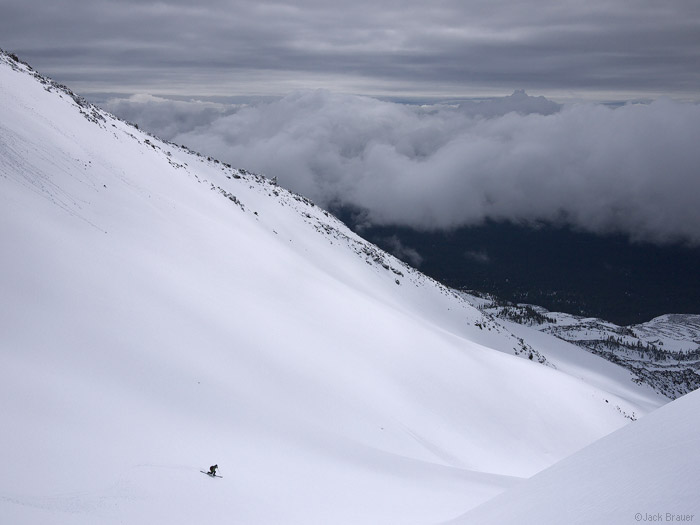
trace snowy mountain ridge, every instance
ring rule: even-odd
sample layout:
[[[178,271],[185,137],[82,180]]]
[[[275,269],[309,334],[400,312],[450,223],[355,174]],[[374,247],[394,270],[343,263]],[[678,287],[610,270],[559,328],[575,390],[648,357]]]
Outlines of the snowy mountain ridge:
[[[460,302],[464,302],[462,295],[416,270],[412,267],[357,235],[328,211],[316,207],[314,203],[305,197],[278,186],[275,181],[261,175],[238,169],[210,157],[206,157],[184,146],[164,141],[113,116],[71,91],[68,87],[38,73],[27,64],[12,55],[5,54],[0,57],[15,70],[29,73],[43,85],[46,91],[68,96],[86,120],[106,130],[111,121],[111,128],[120,128],[132,139],[160,153],[175,170],[182,170],[202,184],[209,186],[211,190],[226,198],[242,210],[258,215],[256,211],[246,208],[245,204],[229,190],[235,190],[234,186],[221,187],[229,181],[247,184],[248,189],[277,201],[282,206],[289,207],[301,216],[303,221],[330,240],[344,243],[369,265],[383,268],[398,286],[404,281],[419,287],[427,283]],[[528,357],[532,352],[539,363],[546,363],[546,359],[535,349],[528,347],[490,317],[478,314],[472,322],[478,327],[503,333],[515,340],[509,347],[508,352],[521,357]],[[36,189],[70,213],[80,215],[80,203],[76,200],[62,202],[60,194],[53,194],[42,180]],[[219,179],[216,183],[189,168],[193,162],[215,169]],[[175,154],[185,154],[180,160]],[[81,218],[92,224],[85,216]],[[219,175],[225,176],[225,182]]]
[[[159,140],[91,105],[4,52],[0,54],[0,239],[4,248],[0,266],[0,407],[12,430],[0,436],[0,447],[9,452],[0,484],[0,521],[10,523],[188,523],[227,516],[241,523],[435,523],[454,518],[565,457],[666,403],[667,399],[633,379],[631,372],[549,335],[484,314],[461,297],[360,238],[325,211],[269,180]],[[224,479],[214,481],[198,472],[217,462]]]

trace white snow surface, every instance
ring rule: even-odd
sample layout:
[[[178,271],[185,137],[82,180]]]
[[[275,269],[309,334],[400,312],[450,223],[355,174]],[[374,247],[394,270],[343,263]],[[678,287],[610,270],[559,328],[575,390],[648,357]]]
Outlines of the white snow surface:
[[[700,423],[697,416],[700,412],[700,391],[694,391],[672,402],[642,419],[607,436],[449,523],[456,525],[499,525],[532,524],[545,525],[576,524],[697,523],[700,519],[700,499],[697,494],[700,483]]]
[[[507,325],[484,316],[464,299],[360,239],[326,212],[266,180],[160,141],[76,98],[0,53],[0,412],[3,416],[0,524],[197,523],[213,520],[235,523],[335,524],[438,523],[458,516],[567,456],[665,403],[666,399],[632,382],[627,371],[545,334],[510,331]],[[544,365],[516,355],[520,339],[547,359]],[[212,479],[200,473],[217,462],[223,479]]]

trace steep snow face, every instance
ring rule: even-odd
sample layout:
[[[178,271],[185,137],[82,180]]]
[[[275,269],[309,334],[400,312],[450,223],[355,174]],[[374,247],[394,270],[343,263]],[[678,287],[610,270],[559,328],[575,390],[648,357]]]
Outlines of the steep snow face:
[[[0,447],[5,453],[0,488],[0,516],[2,523],[189,523],[218,518],[244,523],[429,523],[452,518],[630,421],[629,414],[643,415],[666,400],[631,382],[628,372],[593,356],[584,364],[572,362],[574,346],[553,348],[512,333],[453,293],[360,239],[323,210],[267,180],[157,140],[91,106],[6,55],[0,54],[0,359],[0,409],[5,421]],[[217,462],[224,479],[212,479],[198,472]]]
[[[700,391],[696,391],[676,400],[643,419],[600,440],[450,523],[458,524],[497,525],[532,523],[543,525],[609,523],[686,523],[700,521],[700,500],[696,492],[700,482],[700,426],[697,415],[700,411]]]

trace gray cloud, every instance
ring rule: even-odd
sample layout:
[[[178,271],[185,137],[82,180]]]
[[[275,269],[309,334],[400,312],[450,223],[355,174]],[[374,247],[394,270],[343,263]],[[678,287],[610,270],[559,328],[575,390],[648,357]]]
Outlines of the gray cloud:
[[[197,100],[187,101],[168,99],[141,94],[132,96],[127,99],[112,98],[100,104],[100,106],[127,121],[136,123],[148,130],[157,130],[159,137],[168,140],[182,133],[186,133],[198,128],[209,125],[218,118],[235,113],[239,106]]]
[[[193,96],[223,95],[288,94],[291,90],[323,87],[338,91],[383,96],[468,96],[498,93],[519,87],[561,97],[592,97],[598,99],[640,97],[655,98],[661,94],[696,98],[700,81],[700,4],[695,0],[639,0],[631,4],[622,0],[590,0],[582,3],[545,0],[448,0],[437,3],[414,0],[341,2],[309,0],[282,3],[246,0],[206,0],[196,3],[174,0],[51,0],[0,0],[0,45],[29,61],[39,70],[73,86],[84,94],[101,92],[173,94]]]
[[[554,105],[542,97],[530,97],[521,92],[495,100],[455,106],[438,105],[418,107],[323,91],[296,93],[273,102],[240,108],[234,113],[217,118],[206,125],[174,136],[173,140],[241,167],[277,177],[281,184],[306,195],[325,206],[341,203],[366,209],[366,219],[372,223],[403,225],[425,229],[447,229],[491,219],[535,223],[539,221],[571,225],[591,232],[622,232],[637,240],[700,242],[700,171],[700,106],[663,99],[647,104],[629,104],[615,109],[599,104]]]
[[[481,264],[488,264],[491,260],[489,254],[484,250],[473,250],[465,252],[465,258],[470,259],[468,260],[474,261]]]
[[[390,253],[399,259],[405,261],[415,268],[419,268],[423,261],[423,258],[418,251],[403,244],[401,240],[395,235],[382,239],[382,243]]]

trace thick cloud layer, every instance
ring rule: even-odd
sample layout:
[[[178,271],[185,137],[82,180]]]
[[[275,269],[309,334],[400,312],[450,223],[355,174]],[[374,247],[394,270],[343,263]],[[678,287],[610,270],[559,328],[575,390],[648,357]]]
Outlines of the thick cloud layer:
[[[235,113],[239,107],[211,102],[198,101],[181,101],[162,98],[144,94],[130,96],[128,99],[111,99],[100,105],[124,120],[145,125],[148,130],[157,130],[160,137],[169,139],[179,134],[188,132],[197,128],[208,125],[218,118]]]
[[[375,224],[393,224],[425,229],[444,229],[479,223],[487,219],[515,221],[565,223],[592,232],[623,232],[632,238],[657,242],[681,241],[699,244],[700,236],[700,106],[661,99],[649,104],[631,104],[616,108],[593,104],[559,106],[541,97],[531,97],[522,92],[496,100],[452,106],[413,106],[321,91],[297,93],[272,102],[246,107],[225,116],[208,116],[206,124],[193,129],[184,125],[182,134],[169,132],[166,137],[240,167],[277,177],[281,185],[304,194],[325,206],[340,203],[365,208],[367,220]],[[156,103],[144,115],[152,125]]]

